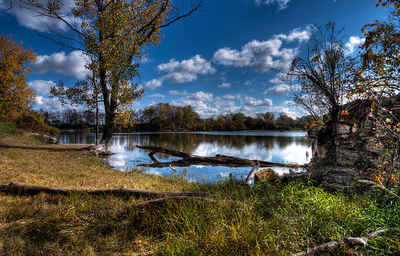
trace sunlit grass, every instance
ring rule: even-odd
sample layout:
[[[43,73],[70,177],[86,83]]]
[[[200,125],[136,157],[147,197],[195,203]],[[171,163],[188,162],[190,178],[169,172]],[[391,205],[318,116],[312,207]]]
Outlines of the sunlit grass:
[[[382,206],[367,196],[356,195],[350,197],[340,193],[330,193],[301,181],[285,184],[257,184],[251,191],[244,182],[229,180],[213,184],[199,184],[187,182],[181,177],[165,178],[132,171],[126,173],[113,170],[101,160],[88,153],[68,151],[63,152],[44,150],[0,149],[0,184],[17,183],[55,187],[83,189],[116,188],[149,189],[163,191],[205,191],[218,202],[212,203],[204,201],[189,200],[179,203],[167,203],[162,207],[155,207],[145,210],[137,209],[136,204],[146,199],[126,199],[109,196],[85,196],[81,195],[59,196],[42,194],[34,196],[16,196],[0,194],[0,255],[272,255],[289,255],[315,245],[349,236],[362,236],[379,228],[400,227],[400,205]],[[362,248],[364,255],[385,255],[387,247],[393,252],[400,252],[399,236],[393,232],[372,242],[375,249]],[[343,248],[333,254],[343,254],[350,251]]]

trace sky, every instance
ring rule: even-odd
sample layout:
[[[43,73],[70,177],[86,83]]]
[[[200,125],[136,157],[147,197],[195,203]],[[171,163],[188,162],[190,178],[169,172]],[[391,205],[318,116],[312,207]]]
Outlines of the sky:
[[[347,55],[356,54],[364,39],[361,30],[362,25],[387,18],[388,10],[384,8],[376,8],[374,3],[369,0],[204,0],[201,8],[190,16],[162,30],[161,45],[149,47],[147,51],[148,58],[142,62],[139,69],[140,77],[134,81],[146,89],[141,101],[136,101],[133,108],[140,109],[163,102],[178,106],[191,105],[203,118],[232,113],[240,112],[254,117],[257,113],[273,112],[277,115],[284,113],[295,118],[306,113],[293,103],[291,93],[298,89],[298,85],[284,80],[281,75],[287,71],[292,60],[298,56],[304,56],[307,44],[315,33],[315,26],[322,26],[331,21],[335,22],[344,32],[341,37],[345,44]],[[52,35],[47,33],[49,26],[61,34],[70,32],[66,26],[47,17],[39,17],[24,9],[7,10],[4,0],[0,0],[0,18],[1,34],[10,35],[16,41],[23,41],[23,48],[32,48],[38,57],[35,63],[29,64],[33,71],[28,77],[27,83],[37,93],[33,105],[35,110],[57,111],[69,108],[60,104],[56,98],[50,97],[49,88],[62,80],[67,86],[72,86],[77,80],[84,79],[88,72],[85,67],[88,60],[80,51],[68,49],[37,34]],[[73,0],[66,0],[65,9],[73,5]]]

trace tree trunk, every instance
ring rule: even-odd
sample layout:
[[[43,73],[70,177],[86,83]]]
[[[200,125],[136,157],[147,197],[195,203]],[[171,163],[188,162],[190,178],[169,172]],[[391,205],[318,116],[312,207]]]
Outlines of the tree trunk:
[[[111,142],[113,133],[114,121],[115,121],[114,114],[112,110],[106,108],[106,118],[101,143],[106,145],[106,148],[108,148]]]

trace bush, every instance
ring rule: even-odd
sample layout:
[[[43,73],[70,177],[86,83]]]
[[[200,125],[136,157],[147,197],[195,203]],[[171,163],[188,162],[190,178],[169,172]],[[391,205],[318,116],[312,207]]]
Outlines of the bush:
[[[9,122],[0,122],[0,134],[11,134],[15,133],[16,129],[16,127],[15,123]]]
[[[29,112],[20,117],[17,121],[16,124],[18,128],[24,129],[43,134],[47,134],[53,136],[58,136],[60,132],[57,128],[49,125],[44,121],[42,116],[39,114],[35,112]]]

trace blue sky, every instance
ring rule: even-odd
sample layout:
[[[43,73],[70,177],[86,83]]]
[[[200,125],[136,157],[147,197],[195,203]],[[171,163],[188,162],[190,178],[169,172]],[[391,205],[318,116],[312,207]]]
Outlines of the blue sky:
[[[146,89],[143,98],[135,104],[135,108],[141,108],[161,102],[168,102],[175,105],[190,105],[204,117],[214,116],[223,113],[242,112],[248,115],[270,111],[276,114],[283,112],[295,117],[303,114],[301,110],[291,103],[290,93],[298,87],[279,78],[281,73],[286,71],[292,59],[302,54],[313,33],[313,26],[321,26],[332,20],[345,29],[343,40],[346,44],[348,55],[357,52],[358,45],[362,42],[361,26],[387,16],[389,10],[377,7],[368,0],[205,0],[202,8],[190,17],[163,30],[161,45],[148,48],[148,60],[141,64],[139,84]],[[28,76],[28,83],[37,93],[34,105],[35,109],[59,110],[63,107],[54,99],[49,97],[49,87],[61,79],[68,85],[72,85],[76,80],[84,78],[87,72],[85,68],[86,58],[79,52],[70,50],[38,36],[36,31],[45,32],[48,26],[55,28],[61,33],[68,33],[67,28],[48,18],[39,18],[24,10],[8,11],[4,9],[4,0],[0,0],[0,21],[2,34],[12,35],[14,40],[23,41],[24,48],[32,48],[38,56],[37,62],[31,65],[34,72]],[[73,0],[65,0],[71,5]]]

